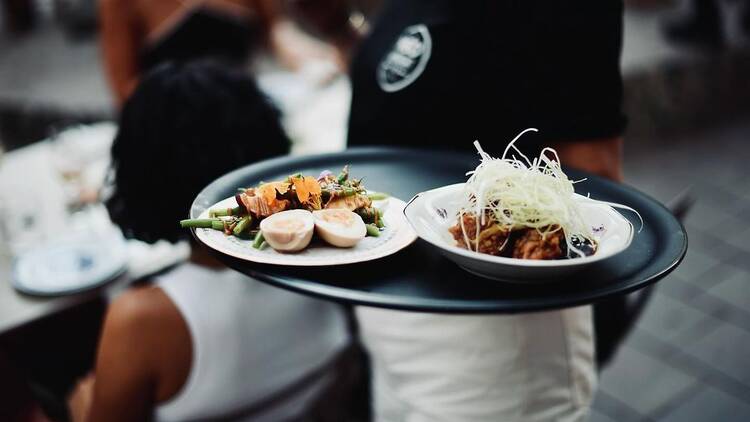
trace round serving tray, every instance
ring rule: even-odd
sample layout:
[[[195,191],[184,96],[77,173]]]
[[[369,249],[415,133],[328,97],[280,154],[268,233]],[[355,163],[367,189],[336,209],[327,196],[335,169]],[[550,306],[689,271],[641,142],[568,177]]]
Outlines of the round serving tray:
[[[611,258],[597,263],[578,273],[544,285],[511,283],[486,279],[470,274],[447,259],[435,247],[419,240],[395,255],[369,262],[324,268],[300,268],[258,264],[229,256],[212,250],[219,259],[231,268],[273,285],[330,300],[362,305],[427,312],[478,313],[512,313],[561,308],[592,303],[610,296],[628,293],[656,282],[677,267],[687,251],[687,236],[683,227],[663,205],[633,188],[574,170],[566,170],[571,179],[588,179],[576,184],[576,192],[585,195],[590,193],[593,198],[624,204],[637,210],[645,222],[627,250]],[[390,148],[356,148],[333,154],[272,159],[235,170],[207,186],[196,198],[190,210],[190,217],[195,218],[211,205],[233,194],[237,188],[284,177],[291,173],[316,174],[325,169],[337,170],[347,163],[351,165],[353,174],[364,177],[367,188],[407,200],[420,192],[466,180],[465,173],[475,168],[479,159],[476,155],[451,152],[435,152]],[[640,222],[635,214],[624,212],[625,216],[639,229]]]

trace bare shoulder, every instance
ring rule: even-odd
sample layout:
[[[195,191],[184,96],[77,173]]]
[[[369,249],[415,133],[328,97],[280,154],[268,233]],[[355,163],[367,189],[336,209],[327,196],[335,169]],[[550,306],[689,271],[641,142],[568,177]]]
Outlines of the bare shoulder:
[[[136,342],[141,346],[164,347],[176,346],[181,347],[185,345],[179,341],[185,336],[176,335],[188,330],[182,315],[176,306],[162,289],[149,284],[144,286],[133,288],[120,295],[110,304],[105,323],[105,337],[108,329],[114,333],[122,335],[123,339]]]
[[[188,326],[179,310],[163,290],[150,284],[128,290],[115,299],[111,304],[106,317],[102,341],[110,341],[118,347],[129,351],[129,358],[137,360],[142,368],[146,368],[156,382],[155,389],[157,402],[167,400],[181,388],[189,373],[192,361],[192,341]]]
[[[150,329],[159,330],[174,322],[174,313],[180,313],[166,294],[160,289],[150,285],[134,288],[123,293],[112,302],[109,307],[105,324],[105,329],[114,329],[120,331],[134,331],[134,335],[141,336],[146,335]]]

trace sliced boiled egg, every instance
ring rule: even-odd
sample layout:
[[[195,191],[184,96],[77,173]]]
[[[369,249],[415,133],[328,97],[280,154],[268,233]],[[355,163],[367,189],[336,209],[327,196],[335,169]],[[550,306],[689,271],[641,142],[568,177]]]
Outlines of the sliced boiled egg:
[[[313,216],[317,234],[324,240],[331,245],[341,247],[351,247],[355,245],[366,236],[366,227],[361,217],[355,213],[346,209],[325,209],[323,210],[313,211]]]
[[[273,214],[260,222],[260,229],[266,242],[275,250],[285,252],[292,252],[299,251],[307,247],[312,238],[314,226],[313,216],[309,211],[296,209],[284,211]]]

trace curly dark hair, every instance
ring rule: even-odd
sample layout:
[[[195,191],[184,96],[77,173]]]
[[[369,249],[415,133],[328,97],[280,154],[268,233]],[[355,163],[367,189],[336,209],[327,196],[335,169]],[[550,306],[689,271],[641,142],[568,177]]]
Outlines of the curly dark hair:
[[[112,146],[113,194],[106,202],[112,220],[121,227],[125,235],[151,243],[163,239],[174,242],[188,237],[189,232],[179,227],[178,221],[186,217],[193,199],[211,181],[235,168],[289,152],[289,141],[280,124],[278,111],[259,90],[253,79],[242,73],[212,62],[196,62],[183,64],[165,63],[146,75],[122,109],[118,133]]]

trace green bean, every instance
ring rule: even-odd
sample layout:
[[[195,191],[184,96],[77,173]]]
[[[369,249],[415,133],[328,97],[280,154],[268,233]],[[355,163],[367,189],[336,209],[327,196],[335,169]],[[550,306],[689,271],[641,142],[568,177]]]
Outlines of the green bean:
[[[253,242],[252,247],[256,249],[262,249],[262,247],[265,242],[265,240],[262,231],[259,231],[255,237],[255,238]]]
[[[341,184],[343,183],[348,179],[349,175],[349,165],[345,165],[340,173],[337,178],[338,183]]]
[[[336,196],[343,197],[353,196],[354,195],[358,193],[357,189],[356,189],[349,187],[341,187],[343,188],[339,191],[335,191]]]
[[[324,201],[332,197],[335,199],[340,198],[346,197],[353,196],[359,193],[358,189],[346,186],[342,186],[337,189],[326,189],[322,190],[322,197]]]
[[[188,219],[179,221],[182,228],[211,228],[217,230],[224,230],[224,222],[217,218],[213,219]]]
[[[376,220],[376,211],[372,208],[361,208],[354,210],[354,212],[359,215],[366,224],[374,223]]]
[[[231,216],[236,215],[240,215],[243,211],[241,207],[237,206],[237,207],[221,209],[215,209],[209,210],[209,217]]]
[[[384,228],[385,224],[383,216],[383,212],[381,209],[377,208],[373,208],[375,211],[377,215],[376,222],[377,227],[380,228]]]
[[[378,227],[373,224],[366,224],[367,234],[367,236],[378,237],[380,234]]]
[[[372,200],[382,200],[387,199],[390,195],[380,192],[371,192],[367,194],[368,198]]]
[[[238,236],[249,226],[252,221],[252,219],[250,215],[245,215],[247,216],[242,217],[232,230],[234,235]]]

